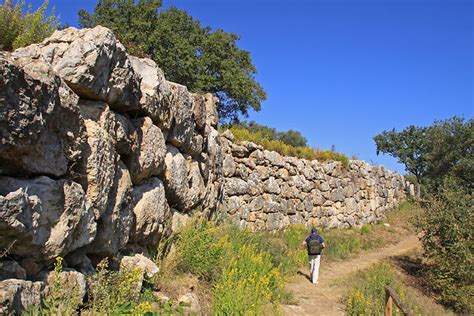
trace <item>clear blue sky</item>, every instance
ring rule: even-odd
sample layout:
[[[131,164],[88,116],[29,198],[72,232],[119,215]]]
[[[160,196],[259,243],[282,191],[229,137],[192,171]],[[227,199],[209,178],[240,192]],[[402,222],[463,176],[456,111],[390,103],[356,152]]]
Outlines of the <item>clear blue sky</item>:
[[[269,95],[259,113],[251,112],[249,119],[283,130],[296,129],[302,132],[313,147],[328,148],[335,144],[336,149],[349,155],[353,154],[371,163],[382,164],[390,169],[403,172],[403,167],[390,157],[376,155],[373,136],[386,129],[401,129],[408,125],[429,125],[435,120],[460,115],[470,119],[474,114],[474,0],[328,0],[280,1],[258,0],[164,0],[165,7],[172,5],[185,10],[206,25],[237,33],[242,37],[238,46],[249,51],[258,70],[257,78]],[[62,23],[77,25],[77,10],[83,8],[92,11],[96,1],[49,0],[60,16]],[[43,1],[33,0],[35,6]]]

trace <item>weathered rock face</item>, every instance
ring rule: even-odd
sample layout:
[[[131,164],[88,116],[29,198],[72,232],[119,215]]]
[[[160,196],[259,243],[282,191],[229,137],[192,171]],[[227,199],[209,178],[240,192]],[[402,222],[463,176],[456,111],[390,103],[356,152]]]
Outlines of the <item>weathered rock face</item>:
[[[226,212],[240,225],[255,230],[278,230],[294,223],[319,224],[328,227],[349,227],[376,220],[405,197],[406,184],[401,176],[379,167],[372,167],[361,161],[351,161],[346,168],[336,162],[323,164],[279,155],[251,142],[236,143],[230,131],[220,136],[217,130],[217,98],[210,94],[202,95],[190,93],[185,86],[166,81],[162,72],[153,61],[127,55],[123,46],[108,29],[99,26],[92,29],[68,29],[56,32],[42,43],[17,50],[11,53],[0,53],[0,250],[9,249],[9,253],[17,262],[0,258],[0,263],[6,262],[0,273],[1,278],[13,277],[33,279],[58,256],[64,256],[66,265],[87,274],[94,272],[93,264],[105,257],[117,257],[154,245],[172,231],[178,231],[193,215],[210,216],[217,211]],[[0,313],[24,309],[39,300],[39,291],[44,284],[9,279],[0,282]],[[82,274],[72,273],[67,276],[83,278]]]
[[[133,69],[124,47],[110,30],[101,26],[91,29],[81,29],[69,28],[62,31],[56,31],[52,36],[41,43],[16,50],[13,55],[16,59],[25,60],[25,66],[36,63],[37,61],[44,62],[51,65],[53,69],[80,98],[103,101],[110,105],[114,110],[128,112],[139,111],[141,94],[139,88],[139,78]],[[31,61],[28,65],[26,60]]]
[[[166,152],[165,140],[161,131],[157,126],[155,126],[150,118],[146,117],[144,118],[136,119],[132,122],[135,128],[132,138],[132,152],[128,164],[131,174],[133,183],[137,185],[141,183],[146,179],[151,177],[160,175],[163,171],[164,163],[164,159]]]
[[[38,63],[35,68],[40,68],[37,73],[32,69],[23,68],[22,64],[14,61],[11,57],[0,53],[0,167],[2,173],[14,176],[25,176],[35,174],[59,177],[67,173],[71,165],[78,161],[81,153],[81,147],[85,140],[85,129],[78,105],[78,98],[52,70],[47,64]]]
[[[118,256],[133,249],[142,249],[157,242],[172,230],[172,205],[175,218],[191,216],[198,209],[204,216],[217,208],[217,197],[221,191],[221,150],[217,125],[216,97],[189,93],[186,87],[166,81],[162,72],[152,60],[128,56],[123,46],[108,29],[99,26],[92,29],[68,29],[56,32],[42,43],[19,49],[11,53],[0,53],[0,250],[9,249],[9,254],[19,262],[7,262],[0,274],[4,277],[33,278],[57,256],[64,256],[66,263],[86,273],[93,272],[93,264],[102,258]]]
[[[132,228],[131,237],[131,241],[145,245],[157,242],[164,232],[166,223],[170,220],[171,216],[170,209],[166,199],[164,187],[162,181],[157,178],[151,178],[143,185],[135,187],[132,194],[133,198],[133,202],[134,224]]]
[[[14,314],[20,315],[23,312],[29,310],[30,307],[41,305],[41,297],[44,286],[43,282],[36,282],[14,279],[9,279],[4,281],[0,282],[0,313],[5,315]]]
[[[94,239],[96,232],[96,225],[93,212],[87,203],[85,195],[80,185],[70,180],[53,180],[47,177],[41,177],[29,180],[21,180],[8,177],[0,176],[0,226],[2,237],[0,241],[0,248],[7,250],[12,243],[9,253],[25,257],[33,257],[40,261],[46,261],[60,255],[64,255],[71,251],[88,244]]]

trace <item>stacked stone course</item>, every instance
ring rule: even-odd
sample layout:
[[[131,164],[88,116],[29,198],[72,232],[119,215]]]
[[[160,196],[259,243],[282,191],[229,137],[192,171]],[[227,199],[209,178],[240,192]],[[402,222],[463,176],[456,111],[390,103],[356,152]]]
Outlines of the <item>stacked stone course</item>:
[[[290,157],[284,157],[275,152],[271,152],[258,145],[248,142],[235,143],[233,135],[229,132],[224,132],[221,143],[224,152],[223,165],[223,174],[225,178],[225,195],[223,209],[241,226],[253,231],[262,230],[277,230],[286,228],[291,224],[300,224],[321,226],[327,228],[344,228],[355,227],[374,222],[382,217],[385,212],[396,207],[406,196],[407,184],[403,177],[380,166],[371,166],[360,160],[350,160],[347,166],[335,161],[322,163],[315,160],[311,161]]]

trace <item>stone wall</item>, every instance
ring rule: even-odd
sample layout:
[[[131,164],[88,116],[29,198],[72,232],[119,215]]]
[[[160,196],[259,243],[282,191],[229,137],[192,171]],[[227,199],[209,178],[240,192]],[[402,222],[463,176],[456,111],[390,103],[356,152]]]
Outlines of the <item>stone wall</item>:
[[[282,229],[292,224],[300,224],[321,226],[327,228],[347,228],[373,222],[381,218],[385,212],[396,207],[405,198],[407,185],[403,177],[380,166],[371,166],[360,160],[350,160],[347,166],[339,162],[331,162],[321,163],[316,160],[312,161],[282,156],[275,152],[271,152],[253,143],[247,142],[236,143],[232,134],[228,131],[223,134],[221,143],[224,152],[223,165],[223,174],[225,178],[225,195],[223,209],[241,226],[253,230],[275,230]]]
[[[252,230],[284,228],[292,223],[320,224],[326,227],[347,227],[372,222],[397,205],[405,196],[405,184],[402,177],[379,167],[372,167],[361,161],[351,161],[347,168],[336,162],[323,164],[279,155],[247,142],[236,144],[228,131],[221,137],[217,131],[218,121],[215,96],[190,93],[184,86],[165,80],[162,72],[152,60],[128,56],[124,47],[108,29],[99,26],[92,29],[68,29],[56,32],[42,43],[19,49],[11,53],[0,52],[0,253],[7,249],[8,257],[0,258],[0,280],[11,279],[0,283],[0,303],[8,301],[8,307],[0,312],[18,311],[37,301],[44,280],[42,276],[57,256],[63,256],[65,266],[86,273],[92,273],[96,263],[104,257],[117,258],[130,253],[147,253],[146,248],[156,246],[160,240],[193,215],[212,217],[214,213],[228,213],[237,223]]]
[[[220,137],[216,129],[218,121],[215,98],[211,94],[201,95],[189,93],[186,87],[165,80],[162,72],[152,60],[129,56],[110,30],[99,26],[93,29],[68,29],[56,32],[42,43],[0,55],[0,249],[9,249],[8,253],[26,269],[26,274],[31,276],[50,264],[56,256],[65,257],[68,264],[88,270],[101,258],[131,251],[143,251],[148,246],[157,244],[172,228],[173,220],[199,210],[203,216],[215,210],[222,190]]]

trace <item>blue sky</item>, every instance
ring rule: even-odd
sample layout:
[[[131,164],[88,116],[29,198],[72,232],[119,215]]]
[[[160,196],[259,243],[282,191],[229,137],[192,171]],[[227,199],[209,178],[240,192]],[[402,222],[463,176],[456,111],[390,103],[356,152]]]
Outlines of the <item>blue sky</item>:
[[[334,145],[338,151],[357,156],[371,163],[384,165],[390,169],[403,172],[404,168],[391,157],[377,155],[372,137],[386,129],[401,129],[409,125],[429,125],[435,120],[448,118],[455,115],[472,118],[474,114],[474,0],[322,0],[280,1],[258,0],[164,0],[165,7],[172,5],[185,10],[204,24],[241,35],[238,46],[249,51],[258,70],[257,78],[269,95],[259,113],[251,112],[249,119],[283,130],[296,129],[303,133],[312,147],[329,148]],[[77,11],[82,8],[92,11],[96,1],[49,0],[60,16],[62,23],[77,25]],[[43,1],[33,0],[34,7]]]

